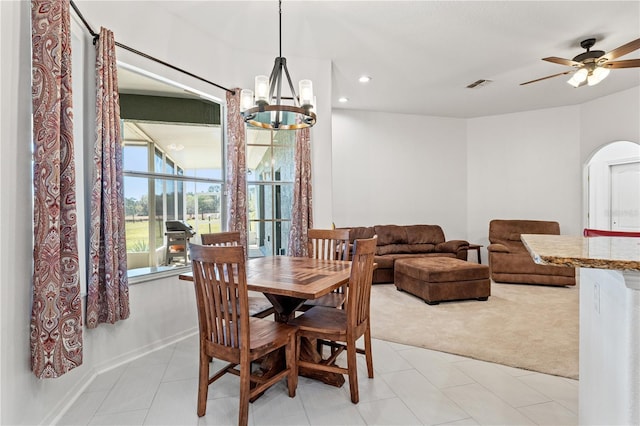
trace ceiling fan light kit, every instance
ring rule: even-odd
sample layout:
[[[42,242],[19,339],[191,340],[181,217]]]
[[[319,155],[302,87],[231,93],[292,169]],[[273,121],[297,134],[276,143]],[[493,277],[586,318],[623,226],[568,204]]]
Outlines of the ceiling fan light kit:
[[[580,46],[587,51],[575,56],[572,60],[556,57],[542,58],[545,61],[573,67],[575,69],[537,79],[519,84],[525,85],[547,79],[562,75],[573,74],[567,83],[576,88],[586,85],[591,86],[597,85],[609,75],[611,68],[636,68],[640,67],[640,59],[636,59],[617,61],[612,60],[632,52],[640,48],[640,39],[637,39],[606,53],[600,50],[591,50],[597,40],[594,37],[581,41]]]
[[[300,97],[296,93],[287,67],[286,58],[282,57],[282,15],[281,0],[279,0],[279,36],[280,52],[275,61],[270,77],[260,75],[255,77],[255,92],[249,89],[241,89],[240,110],[245,122],[250,125],[266,129],[281,130],[295,130],[313,126],[316,122],[315,106],[316,100],[313,94],[313,86],[311,80],[300,80],[298,87]],[[291,94],[290,98],[282,98],[282,87],[284,83],[288,84]],[[283,104],[287,100],[292,101],[292,105]]]

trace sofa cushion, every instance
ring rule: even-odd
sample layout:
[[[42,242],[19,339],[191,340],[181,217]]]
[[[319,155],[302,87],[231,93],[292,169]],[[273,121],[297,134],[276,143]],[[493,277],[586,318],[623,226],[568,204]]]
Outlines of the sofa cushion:
[[[407,231],[405,226],[391,225],[378,225],[373,227],[378,238],[377,245],[380,246],[391,244],[408,244],[407,235]]]
[[[374,261],[376,264],[377,269],[393,269],[394,267],[395,258],[392,256],[386,255],[388,256],[374,256]]]
[[[570,267],[565,267],[553,265],[542,265],[534,263],[528,252],[526,250],[515,253],[508,253],[494,252],[490,253],[490,264],[492,273],[511,273],[535,275],[549,275],[566,276],[571,277],[575,276],[575,269]]]
[[[429,253],[435,250],[435,244],[389,244],[387,245],[378,245],[376,248],[376,255],[398,254],[401,253]]]
[[[365,239],[372,238],[375,234],[374,227],[350,227],[349,238],[350,242],[352,242],[356,239]]]
[[[520,234],[543,234],[560,235],[560,230],[559,223],[552,221],[522,220],[505,220],[495,219],[490,222],[489,231],[489,238],[490,242],[495,243],[513,242],[520,241]]]
[[[407,234],[407,242],[410,244],[437,244],[445,241],[444,233],[441,227],[437,225],[411,225],[405,227]]]

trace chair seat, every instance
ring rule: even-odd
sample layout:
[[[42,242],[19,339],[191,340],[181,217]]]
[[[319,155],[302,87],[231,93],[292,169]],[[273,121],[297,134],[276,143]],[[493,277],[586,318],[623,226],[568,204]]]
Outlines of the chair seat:
[[[303,306],[306,307],[323,306],[327,307],[336,308],[343,306],[346,298],[344,293],[337,293],[333,292],[316,299],[311,299],[304,302]]]
[[[309,334],[320,333],[328,338],[335,338],[337,341],[346,336],[347,320],[347,315],[346,310],[321,306],[317,306],[310,309],[303,314],[290,321],[289,324],[294,325],[299,327],[299,334]]]
[[[273,350],[273,347],[284,346],[293,334],[294,336],[297,331],[297,327],[285,323],[281,323],[265,319],[250,317],[250,352],[261,352],[265,350]]]
[[[254,317],[249,317],[250,337],[250,359],[254,360],[273,350],[276,347],[284,346],[288,341],[297,331],[297,327],[292,325]],[[229,349],[227,355],[223,359],[229,362],[240,363],[240,351],[237,349]],[[221,357],[216,348],[220,346],[207,339],[207,352],[210,356],[217,357]]]

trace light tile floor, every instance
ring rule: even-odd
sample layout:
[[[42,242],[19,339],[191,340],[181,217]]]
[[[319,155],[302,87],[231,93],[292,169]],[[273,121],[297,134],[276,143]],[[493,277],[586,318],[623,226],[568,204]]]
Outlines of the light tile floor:
[[[250,406],[249,423],[253,425],[489,425],[578,425],[578,381],[499,365],[434,351],[374,339],[373,348],[375,379],[368,379],[363,356],[358,355],[360,402],[356,406],[350,402],[348,383],[340,389],[301,377],[295,398],[288,398],[284,381],[269,390]],[[198,418],[196,414],[198,359],[198,338],[195,336],[99,375],[59,421],[59,425],[237,425],[238,401],[238,378],[229,374],[210,386],[206,416]],[[223,364],[219,361],[214,361],[213,369]]]

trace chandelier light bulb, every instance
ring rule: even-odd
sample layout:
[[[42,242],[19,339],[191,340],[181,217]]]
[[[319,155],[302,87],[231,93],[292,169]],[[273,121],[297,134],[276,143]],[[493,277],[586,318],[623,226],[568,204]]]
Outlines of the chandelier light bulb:
[[[241,112],[243,112],[252,107],[253,107],[254,101],[254,94],[252,90],[246,89],[242,89],[241,91],[240,102],[240,108]]]
[[[303,107],[308,107],[313,105],[313,98],[314,100],[312,81],[310,80],[302,80],[299,82],[300,104]]]
[[[267,76],[263,75],[259,75],[255,77],[255,99],[256,103],[261,104],[269,104],[269,98],[268,100],[269,92],[269,80]]]

